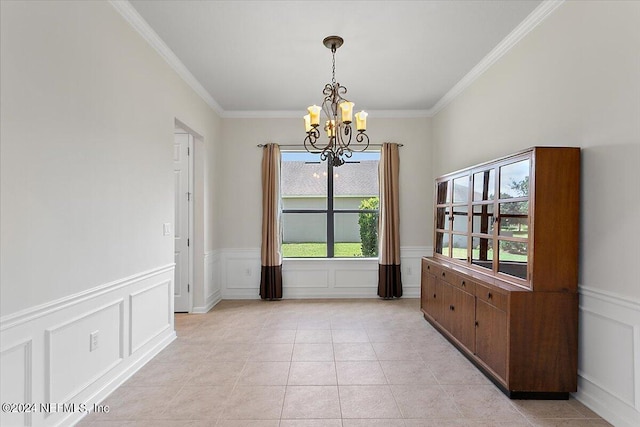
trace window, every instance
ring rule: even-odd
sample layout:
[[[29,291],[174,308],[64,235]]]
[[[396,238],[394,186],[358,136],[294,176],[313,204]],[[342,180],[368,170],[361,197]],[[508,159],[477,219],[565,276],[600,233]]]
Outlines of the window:
[[[282,152],[282,198],[283,256],[287,258],[298,257],[317,257],[322,258],[345,257],[377,257],[378,199],[378,172],[379,152],[356,153],[342,166],[334,168],[326,161],[321,163],[319,154],[303,152]]]

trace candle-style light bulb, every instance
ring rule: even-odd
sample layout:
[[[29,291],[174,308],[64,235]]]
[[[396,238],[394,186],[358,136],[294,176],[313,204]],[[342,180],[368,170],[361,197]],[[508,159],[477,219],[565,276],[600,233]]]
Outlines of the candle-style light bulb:
[[[308,114],[303,117],[304,118],[305,130],[308,134],[312,129],[310,118],[310,114]]]
[[[341,110],[341,114],[342,122],[346,124],[348,124],[352,122],[352,118],[353,108],[355,104],[353,102],[345,101],[341,103],[340,102],[339,106]]]
[[[318,126],[319,122],[321,107],[320,107],[316,105],[313,105],[307,108],[310,116],[310,122],[311,126]]]
[[[361,112],[356,113],[355,118],[356,116],[356,127],[358,131],[365,131],[366,129],[366,119],[368,115],[369,114],[364,111],[359,111]]]

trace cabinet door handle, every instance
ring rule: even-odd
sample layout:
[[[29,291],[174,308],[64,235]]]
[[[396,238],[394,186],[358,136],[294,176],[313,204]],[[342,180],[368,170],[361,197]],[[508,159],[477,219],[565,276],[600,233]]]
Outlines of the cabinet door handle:
[[[463,280],[461,284],[463,288],[464,287],[466,286],[466,285],[465,281]]]
[[[427,266],[427,270],[430,270],[430,266]]]
[[[433,296],[434,300],[436,298],[436,294],[434,292]]]
[[[445,272],[442,272],[442,277],[445,277]]]
[[[451,311],[455,311],[455,309],[454,305],[451,305],[450,308]]]
[[[488,299],[492,299],[493,296],[491,292],[488,292],[487,297]]]
[[[478,327],[479,325],[478,321],[475,321],[475,327]]]

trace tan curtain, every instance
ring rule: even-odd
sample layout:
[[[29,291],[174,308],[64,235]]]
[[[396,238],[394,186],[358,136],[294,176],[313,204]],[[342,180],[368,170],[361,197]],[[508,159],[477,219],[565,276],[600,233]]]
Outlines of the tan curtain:
[[[279,146],[275,144],[266,144],[263,150],[262,171],[262,233],[261,256],[261,272],[260,295],[262,299],[275,299],[282,298],[282,267],[281,244],[281,205],[280,184],[281,158]]]
[[[402,297],[402,290],[400,260],[399,215],[399,145],[394,143],[384,143],[382,146],[379,167],[380,204],[379,227],[379,272],[378,295],[383,298]]]

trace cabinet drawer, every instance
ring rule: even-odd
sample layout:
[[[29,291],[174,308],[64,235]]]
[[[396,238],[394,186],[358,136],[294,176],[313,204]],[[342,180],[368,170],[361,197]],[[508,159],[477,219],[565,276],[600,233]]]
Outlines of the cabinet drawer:
[[[490,288],[486,286],[477,283],[475,284],[476,296],[477,298],[504,311],[507,311],[507,296],[494,288]]]
[[[441,275],[442,269],[439,267],[432,265],[425,260],[423,260],[423,262],[422,266],[423,272],[434,275],[439,277]]]
[[[457,285],[458,278],[459,276],[449,270],[443,269],[441,269],[439,274],[436,276],[438,277],[442,280],[452,285]]]
[[[472,281],[467,278],[462,276],[458,276],[455,285],[460,289],[473,295],[475,295],[476,290],[476,286],[475,282]]]

